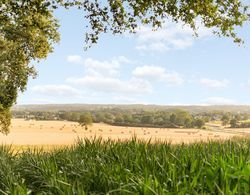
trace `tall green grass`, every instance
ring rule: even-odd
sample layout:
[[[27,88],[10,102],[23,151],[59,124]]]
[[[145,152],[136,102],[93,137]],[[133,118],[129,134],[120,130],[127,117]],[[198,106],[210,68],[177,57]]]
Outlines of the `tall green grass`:
[[[197,143],[189,145],[171,145],[167,143],[149,143],[141,142],[136,139],[124,142],[104,141],[100,139],[93,140],[85,140],[78,143],[70,148],[58,149],[51,152],[47,152],[40,150],[31,150],[18,154],[13,153],[11,147],[3,146],[0,149],[0,194],[65,194],[69,195],[74,194],[250,194],[250,140],[227,141],[222,142]]]

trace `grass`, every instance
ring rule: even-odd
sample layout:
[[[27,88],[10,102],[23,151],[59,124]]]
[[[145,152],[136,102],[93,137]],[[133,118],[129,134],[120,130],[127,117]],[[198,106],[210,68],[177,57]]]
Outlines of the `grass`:
[[[105,141],[100,139],[96,139],[91,141],[86,139],[69,148],[62,148],[47,152],[40,149],[30,149],[18,154],[9,146],[1,146],[0,151],[0,194],[65,194],[69,195],[78,194],[250,194],[250,139],[219,142],[199,143],[187,145],[172,145],[168,143],[149,143],[141,142],[135,139],[123,142]]]

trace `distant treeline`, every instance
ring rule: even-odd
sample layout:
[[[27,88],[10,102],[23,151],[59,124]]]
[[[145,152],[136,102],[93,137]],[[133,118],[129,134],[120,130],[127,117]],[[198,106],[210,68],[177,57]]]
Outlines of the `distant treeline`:
[[[234,126],[230,126],[233,128],[250,128],[250,122],[242,122],[237,124]]]
[[[113,125],[124,126],[133,126],[154,127],[177,128],[202,128],[206,122],[217,120],[221,120],[226,125],[231,123],[230,119],[245,120],[249,117],[247,114],[237,114],[225,113],[217,111],[208,113],[204,112],[197,114],[191,114],[184,110],[180,109],[158,110],[146,111],[142,109],[134,109],[106,108],[108,109],[103,109],[84,111],[58,111],[54,112],[40,111],[13,111],[13,118],[20,118],[40,120],[64,120],[78,122],[80,121],[82,115],[87,113],[91,116],[93,123],[105,123]]]
[[[246,114],[250,114],[250,106],[248,105],[226,105],[204,106],[181,106],[159,105],[151,105],[133,104],[127,105],[121,104],[123,105],[111,104],[46,104],[44,105],[17,105],[12,108],[12,110],[17,111],[50,111],[54,112],[63,111],[71,112],[80,111],[93,111],[107,109],[112,109],[131,110],[135,110],[154,111],[159,110],[157,111],[162,111],[178,109],[184,110],[192,114],[209,113],[213,114],[214,113],[216,114],[217,112],[222,113],[228,113],[239,114],[237,113]]]

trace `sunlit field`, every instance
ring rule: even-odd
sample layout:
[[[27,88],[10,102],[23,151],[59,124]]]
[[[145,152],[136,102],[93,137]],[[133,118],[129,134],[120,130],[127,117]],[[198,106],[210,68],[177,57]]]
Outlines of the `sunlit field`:
[[[172,144],[191,143],[199,141],[220,140],[230,139],[235,136],[239,136],[244,135],[232,129],[224,131],[215,130],[183,129],[152,128],[132,127],[127,127],[113,126],[100,123],[90,126],[86,129],[77,123],[64,121],[37,121],[33,120],[13,119],[10,132],[7,136],[0,134],[0,142],[3,144],[9,144],[18,146],[43,146],[48,148],[51,146],[65,146],[74,144],[77,139],[83,139],[85,138],[92,139],[96,137],[100,137],[105,140],[109,139],[114,140],[127,140],[136,137],[137,139],[154,142],[157,141],[167,141]]]

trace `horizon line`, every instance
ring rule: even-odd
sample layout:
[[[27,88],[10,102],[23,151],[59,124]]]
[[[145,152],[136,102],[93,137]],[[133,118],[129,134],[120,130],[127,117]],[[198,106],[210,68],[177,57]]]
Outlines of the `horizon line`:
[[[127,103],[129,104],[123,103],[103,103],[32,103],[30,104],[19,104],[13,105],[13,107],[18,106],[40,106],[57,105],[98,105],[102,106],[109,105],[121,106],[130,105],[134,105],[151,106],[202,106],[206,107],[211,106],[250,106],[250,104],[152,104],[134,103]]]

